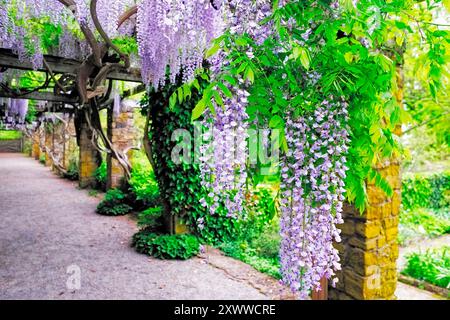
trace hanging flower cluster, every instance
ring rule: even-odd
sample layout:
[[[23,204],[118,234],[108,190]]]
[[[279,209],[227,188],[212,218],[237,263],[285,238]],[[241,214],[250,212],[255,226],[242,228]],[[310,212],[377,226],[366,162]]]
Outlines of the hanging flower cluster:
[[[32,63],[34,69],[42,68],[43,54],[41,39],[34,34],[30,20],[35,19],[47,18],[50,23],[62,26],[64,31],[60,37],[58,54],[64,57],[71,58],[84,59],[90,53],[90,49],[84,40],[78,38],[70,30],[70,21],[77,20],[81,24],[86,25],[93,30],[95,30],[90,13],[90,4],[91,0],[74,0],[75,6],[75,17],[65,5],[57,0],[0,0],[0,46],[4,48],[8,48],[18,55],[21,62],[28,62]],[[118,23],[120,15],[129,7],[134,4],[134,0],[117,0],[113,1],[103,0],[98,0],[97,7],[97,15],[104,30],[110,37],[115,37],[120,35],[120,31],[129,32],[128,29],[118,29]]]
[[[0,106],[4,106],[5,113],[3,117],[2,122],[10,127],[18,127],[24,124],[25,120],[28,110],[28,100],[24,99],[0,98]]]
[[[340,231],[335,225],[343,223],[342,216],[342,209],[344,198],[344,182],[347,168],[345,155],[348,149],[349,141],[347,127],[348,116],[346,103],[342,101],[331,99],[323,101],[312,113],[301,116],[297,119],[289,119],[286,123],[285,134],[289,150],[284,157],[282,167],[281,199],[282,213],[280,225],[282,241],[280,251],[283,280],[293,291],[300,292],[301,297],[305,298],[312,290],[320,290],[320,281],[322,277],[332,278],[340,268],[338,252],[333,246],[333,241],[340,242]],[[338,278],[333,278],[334,285]]]
[[[181,0],[144,0],[138,5],[137,24],[137,36],[139,48],[139,54],[142,61],[141,71],[143,79],[146,84],[151,84],[157,88],[166,81],[167,67],[169,67],[170,79],[173,84],[177,75],[181,74],[184,81],[193,79],[195,70],[201,67],[205,50],[208,46],[211,39],[216,35],[217,21],[219,11],[215,9],[210,0],[187,1]]]
[[[203,186],[209,191],[207,198],[201,200],[202,204],[209,209],[211,214],[215,214],[220,205],[223,204],[229,217],[235,218],[244,213],[243,205],[245,200],[244,190],[247,178],[248,142],[248,116],[246,110],[248,103],[248,84],[241,77],[239,89],[234,88],[230,85],[226,85],[233,94],[231,98],[222,96],[224,102],[223,106],[214,105],[216,114],[209,112],[205,114],[202,126],[210,129],[202,136],[205,143],[201,148],[201,162],[200,169]],[[267,26],[261,26],[257,23],[271,13],[270,3],[265,0],[239,0],[222,5],[221,9],[226,17],[227,27],[233,33],[238,35],[247,34],[254,39],[263,40],[267,35]],[[214,81],[214,75],[220,73],[221,68],[229,64],[226,53],[222,50],[210,60],[211,65],[210,70]]]
[[[209,191],[208,195],[208,199],[201,199],[201,202],[204,206],[209,208],[211,214],[215,214],[221,203],[226,207],[228,217],[237,217],[238,214],[243,212],[244,192],[244,188],[247,177],[246,167],[247,155],[247,130],[248,126],[246,121],[248,117],[245,111],[249,94],[247,91],[240,89],[233,96],[224,101],[224,108],[217,107],[216,115],[208,114],[202,122],[202,126],[209,129],[203,135],[203,139],[206,143],[200,147],[201,157],[200,169],[203,186]]]

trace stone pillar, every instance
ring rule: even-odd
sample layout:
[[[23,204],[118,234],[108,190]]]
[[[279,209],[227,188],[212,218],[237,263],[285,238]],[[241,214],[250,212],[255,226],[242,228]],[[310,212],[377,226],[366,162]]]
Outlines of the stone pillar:
[[[37,130],[33,132],[32,137],[32,156],[35,160],[39,160],[40,156],[40,137],[39,130]]]
[[[39,131],[39,139],[40,157],[44,156],[44,158],[46,154],[45,147],[45,127],[42,127],[42,126],[38,129]]]
[[[99,157],[101,157],[99,152],[94,146],[91,141],[92,136],[92,132],[89,127],[87,123],[83,121],[80,125],[79,154],[79,184],[81,188],[84,188],[92,186],[95,184],[95,179],[94,174],[99,165]]]
[[[398,247],[397,240],[401,191],[400,168],[398,162],[392,162],[379,168],[379,172],[388,180],[394,189],[393,197],[389,198],[377,187],[371,181],[367,185],[367,190],[369,203],[365,212],[361,215],[355,207],[348,204],[344,206],[344,223],[338,227],[342,230],[342,242],[335,245],[340,253],[342,268],[338,275],[339,281],[335,289],[331,288],[329,294],[329,299],[395,299],[394,293],[396,288],[397,274],[396,261],[398,257]]]
[[[334,245],[340,253],[342,268],[338,275],[339,281],[335,289],[330,288],[329,299],[378,299],[387,300],[396,299],[395,294],[397,279],[397,267],[396,263],[399,251],[397,240],[400,208],[401,202],[401,179],[400,164],[398,159],[392,159],[379,165],[375,168],[387,181],[393,190],[393,196],[389,197],[371,181],[367,182],[368,205],[362,216],[357,209],[349,204],[345,205],[343,215],[344,223],[339,226],[342,231],[342,242]],[[402,67],[397,66],[397,89],[395,96],[398,103],[402,106],[403,98],[403,80]],[[401,128],[397,127],[394,134],[401,135]]]
[[[76,135],[74,122],[73,118],[69,118],[68,121],[68,125],[64,134],[65,136],[65,142],[63,150],[63,166],[67,169],[69,168],[70,160],[73,155],[77,152]]]
[[[52,167],[53,163],[52,158],[50,153],[52,152],[53,146],[53,127],[50,128],[48,127],[44,129],[45,131],[45,166]]]
[[[131,147],[134,145],[136,137],[136,132],[134,126],[134,119],[133,110],[120,113],[117,117],[112,117],[112,111],[108,110],[108,136],[113,145],[119,150],[123,151],[128,149],[127,155],[131,159],[132,152]],[[109,153],[107,159],[107,189],[121,187],[124,181],[124,173],[122,168],[119,164],[117,160],[113,159]]]
[[[53,148],[52,152],[54,157],[54,164],[53,169],[58,175],[63,175],[63,170],[68,168],[64,166],[65,140],[65,130],[66,124],[63,122],[58,122],[53,125]]]

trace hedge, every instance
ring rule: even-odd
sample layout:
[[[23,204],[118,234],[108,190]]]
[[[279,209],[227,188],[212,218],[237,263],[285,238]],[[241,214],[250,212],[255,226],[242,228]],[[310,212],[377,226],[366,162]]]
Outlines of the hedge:
[[[410,176],[403,179],[402,184],[402,204],[404,209],[427,208],[439,209],[442,208],[449,207],[450,203],[450,172],[445,172],[426,176],[420,175]]]

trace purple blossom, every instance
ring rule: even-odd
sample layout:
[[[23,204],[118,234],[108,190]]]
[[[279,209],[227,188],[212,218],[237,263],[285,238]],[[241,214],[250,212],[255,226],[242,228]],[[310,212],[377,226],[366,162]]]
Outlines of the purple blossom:
[[[282,213],[280,224],[282,240],[280,249],[281,269],[284,283],[294,291],[299,292],[301,298],[306,298],[312,290],[319,290],[321,277],[333,278],[332,283],[336,283],[335,272],[340,269],[338,252],[332,245],[333,241],[340,242],[340,230],[336,228],[336,224],[342,223],[342,205],[344,189],[343,184],[346,168],[343,161],[348,141],[347,125],[345,120],[347,116],[346,103],[330,97],[329,101],[325,100],[315,110],[311,116],[305,115],[295,119],[288,119],[286,123],[286,130],[285,134],[289,149],[283,160],[281,189],[282,195]],[[329,144],[334,147],[320,147]],[[321,165],[318,159],[323,159]]]

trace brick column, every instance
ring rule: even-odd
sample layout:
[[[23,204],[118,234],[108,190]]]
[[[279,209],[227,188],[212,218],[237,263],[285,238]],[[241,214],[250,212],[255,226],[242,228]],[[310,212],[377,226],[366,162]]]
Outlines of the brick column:
[[[35,160],[39,160],[40,154],[40,138],[39,129],[35,131],[34,131],[32,135],[32,156]]]
[[[399,248],[397,243],[399,216],[401,201],[401,180],[400,165],[398,159],[392,159],[376,167],[377,171],[388,181],[393,190],[393,197],[387,197],[384,192],[374,185],[373,181],[367,182],[368,207],[362,215],[351,205],[345,205],[343,214],[344,222],[340,227],[342,231],[342,242],[334,245],[340,253],[342,268],[338,275],[339,281],[335,289],[330,288],[329,299],[396,299],[395,294],[397,279],[397,262]],[[395,96],[398,103],[402,106],[403,96],[403,76],[401,66],[397,66],[397,89]],[[395,131],[397,135],[401,135],[401,128],[397,127]]]
[[[65,132],[65,125],[63,122],[59,122],[53,125],[53,154],[55,158],[55,161],[58,162],[58,165],[64,167],[64,154],[65,140],[64,142],[65,136],[64,138]],[[56,173],[62,175],[63,173],[61,172],[59,167],[55,164],[53,168]]]
[[[348,204],[344,206],[344,224],[339,226],[342,231],[342,242],[334,245],[340,252],[342,270],[338,273],[339,281],[336,289],[330,288],[329,299],[395,299],[394,293],[396,288],[397,276],[396,262],[398,255],[398,246],[397,242],[401,189],[400,171],[398,163],[391,163],[379,168],[379,172],[390,182],[394,189],[394,195],[390,198],[372,183],[368,183],[367,188],[369,203],[365,212],[361,215],[356,208]]]
[[[65,136],[65,140],[63,158],[63,164],[66,169],[70,168],[69,167],[71,156],[73,156],[77,151],[77,150],[75,127],[73,118],[69,118],[68,121],[68,125],[66,130],[64,134]]]
[[[39,130],[39,140],[40,156],[44,155],[46,154],[45,147],[45,127],[41,127],[37,130]]]
[[[91,141],[92,133],[87,123],[82,122],[80,126],[79,153],[79,184],[81,188],[84,188],[92,186],[95,184],[95,180],[94,175],[96,169],[98,168],[100,155],[98,150],[94,147]]]
[[[45,166],[52,167],[53,163],[52,158],[50,154],[53,148],[53,127],[50,128],[48,127],[44,129],[45,133]]]
[[[133,151],[130,148],[135,144],[136,133],[134,127],[134,116],[132,110],[120,113],[117,117],[112,117],[112,112],[108,109],[108,136],[114,146],[122,151],[128,149],[130,149],[127,154],[130,159]],[[109,153],[107,159],[107,189],[119,187],[123,184],[124,173],[122,168],[119,164],[117,160],[113,159]]]

